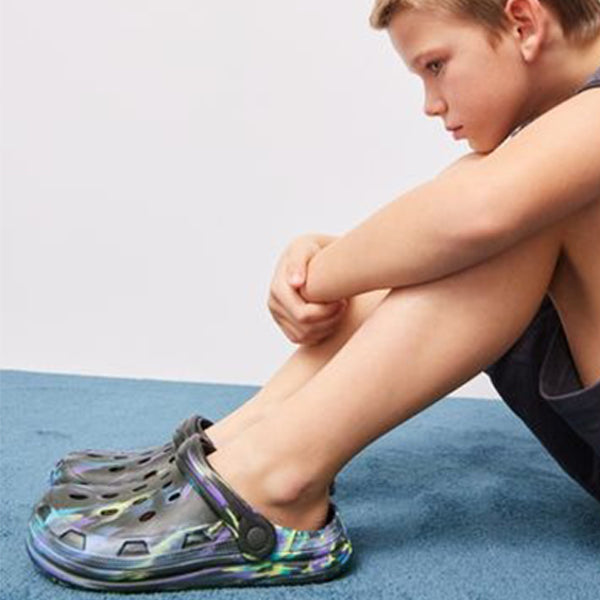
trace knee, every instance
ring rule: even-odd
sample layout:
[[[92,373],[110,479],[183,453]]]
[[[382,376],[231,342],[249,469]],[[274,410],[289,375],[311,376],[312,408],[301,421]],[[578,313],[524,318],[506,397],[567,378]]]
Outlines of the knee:
[[[561,231],[563,248],[567,251],[573,250],[575,253],[582,244],[591,243],[587,240],[596,240],[600,234],[600,198],[599,198],[587,204],[581,209],[570,215],[561,221],[562,228]]]
[[[350,297],[349,301],[343,321],[340,325],[340,332],[345,339],[348,339],[370,316],[389,293],[394,290],[386,289],[377,289]]]

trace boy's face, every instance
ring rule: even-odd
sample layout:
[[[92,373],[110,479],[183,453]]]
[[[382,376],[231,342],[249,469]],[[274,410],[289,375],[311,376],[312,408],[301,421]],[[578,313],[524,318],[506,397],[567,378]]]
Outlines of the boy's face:
[[[480,25],[443,14],[413,10],[407,10],[394,15],[387,29],[393,45],[409,69],[421,77],[425,87],[425,111],[428,116],[440,116],[446,128],[462,126],[460,130],[452,135],[457,139],[465,138],[474,151],[488,153],[498,146],[512,131],[526,119],[530,109],[527,105],[530,86],[517,43],[505,34],[495,49],[490,45],[487,31]],[[415,66],[411,63],[422,51],[427,53]]]

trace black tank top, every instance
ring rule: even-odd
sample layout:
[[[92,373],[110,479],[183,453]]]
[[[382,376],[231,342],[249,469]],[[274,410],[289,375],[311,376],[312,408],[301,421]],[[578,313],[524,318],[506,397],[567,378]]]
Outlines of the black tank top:
[[[584,84],[576,93],[579,93],[585,90],[593,88],[600,87],[600,68],[598,68],[586,81]]]
[[[576,91],[574,95],[577,95],[585,90],[600,87],[600,68],[598,68],[584,83],[581,88]],[[518,133],[530,123],[536,119],[531,119],[516,127],[510,135],[509,137],[512,137]]]

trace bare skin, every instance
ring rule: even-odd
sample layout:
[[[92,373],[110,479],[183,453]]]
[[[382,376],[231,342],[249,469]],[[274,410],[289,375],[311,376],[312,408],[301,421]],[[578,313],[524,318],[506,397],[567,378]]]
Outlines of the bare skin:
[[[322,527],[328,504],[328,486],[337,472],[366,445],[471,379],[506,351],[530,323],[544,294],[563,288],[568,268],[556,269],[563,247],[572,246],[571,239],[564,240],[562,226],[549,229],[487,262],[434,282],[370,294],[370,303],[362,299],[362,322],[341,347],[333,338],[317,346],[299,349],[240,415],[233,415],[225,422],[215,424],[210,431],[218,450],[210,456],[210,463],[242,497],[273,522],[299,529],[316,529]],[[584,364],[591,365],[590,376],[597,372],[598,354],[588,355],[589,337],[574,339],[584,382],[590,384]],[[578,263],[577,271],[593,268],[590,251],[584,263]],[[568,325],[569,304],[561,313]],[[331,355],[327,359],[325,345]]]
[[[316,346],[299,348],[252,400],[208,430],[217,448],[208,461],[244,499],[275,523],[299,529],[319,529],[323,524],[328,506],[329,483],[342,468],[368,444],[453,391],[500,357],[526,329],[547,292],[557,306],[582,383],[587,387],[600,379],[600,271],[596,260],[600,230],[600,198],[583,209],[485,261],[446,277],[412,286],[379,290],[354,297],[338,333]],[[566,47],[556,22],[552,22],[534,0],[509,0],[517,23],[513,37],[506,37],[498,52],[485,54],[482,38],[469,29],[454,30],[451,48],[440,53],[444,62],[454,61],[450,76],[425,75],[428,116],[441,115],[447,124],[462,124],[473,148],[486,153],[501,142],[513,126],[566,97],[600,62],[600,41],[585,51]],[[390,31],[398,51],[408,63],[434,37],[439,46],[443,31],[456,25],[445,22],[418,21],[421,17],[413,14],[408,21],[399,16]],[[504,91],[500,102],[494,95],[495,86],[464,85],[470,76],[477,77],[482,71],[472,57],[484,57],[486,80],[501,83]]]
[[[574,215],[566,222],[564,251],[557,267],[551,293],[558,310],[580,378],[584,386],[591,386],[600,379],[600,300],[600,264],[597,260],[600,235],[600,196],[599,199]]]

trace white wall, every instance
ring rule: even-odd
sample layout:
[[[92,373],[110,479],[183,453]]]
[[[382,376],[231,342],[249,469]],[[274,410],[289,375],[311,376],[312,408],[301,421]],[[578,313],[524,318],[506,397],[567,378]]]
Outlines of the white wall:
[[[294,236],[313,231],[342,234],[401,193],[434,175],[469,148],[466,143],[453,141],[439,120],[424,116],[421,84],[394,53],[386,33],[373,31],[367,23],[373,0],[264,0],[221,2],[187,0],[3,0],[2,368],[53,372],[262,385],[296,347],[284,337],[266,309],[268,288],[278,255]],[[498,397],[485,375],[480,375],[452,395]]]

